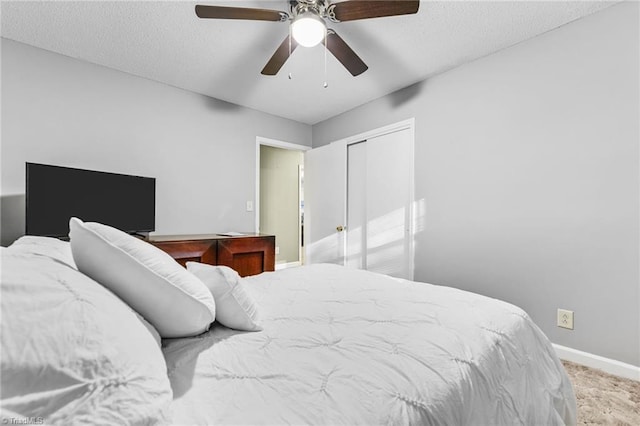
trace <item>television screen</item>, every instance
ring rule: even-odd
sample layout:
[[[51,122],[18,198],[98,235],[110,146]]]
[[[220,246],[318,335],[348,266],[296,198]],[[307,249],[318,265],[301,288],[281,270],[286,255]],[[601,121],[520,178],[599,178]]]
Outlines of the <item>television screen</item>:
[[[26,234],[44,236],[67,236],[69,231],[69,219],[75,216],[84,221],[97,222],[112,226],[128,233],[155,231],[155,178],[142,177],[33,163],[26,163]]]

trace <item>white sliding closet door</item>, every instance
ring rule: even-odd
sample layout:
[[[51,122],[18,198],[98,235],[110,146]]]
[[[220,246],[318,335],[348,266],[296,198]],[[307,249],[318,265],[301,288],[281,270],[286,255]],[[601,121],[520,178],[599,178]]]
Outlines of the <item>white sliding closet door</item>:
[[[347,223],[346,254],[345,265],[351,267],[359,269],[366,269],[367,265],[367,168],[367,156],[366,141],[362,141],[347,146]]]
[[[346,265],[353,267],[378,272],[401,278],[413,279],[412,216],[413,186],[413,138],[411,129],[404,129],[348,145],[347,151],[347,222]]]

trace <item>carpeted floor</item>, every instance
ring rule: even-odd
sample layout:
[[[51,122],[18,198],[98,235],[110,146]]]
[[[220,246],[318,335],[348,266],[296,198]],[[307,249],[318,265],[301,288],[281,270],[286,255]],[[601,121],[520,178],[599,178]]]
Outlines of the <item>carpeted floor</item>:
[[[636,426],[640,425],[640,382],[611,375],[598,370],[586,367],[566,361],[562,361],[573,385],[577,400],[577,425],[625,425]]]

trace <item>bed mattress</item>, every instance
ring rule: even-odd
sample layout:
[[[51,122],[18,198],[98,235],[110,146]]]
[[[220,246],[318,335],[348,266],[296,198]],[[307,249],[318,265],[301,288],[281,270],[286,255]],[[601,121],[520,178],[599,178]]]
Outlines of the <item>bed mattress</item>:
[[[309,265],[246,278],[242,283],[259,306],[263,332],[237,332],[216,324],[206,333],[194,338],[164,340],[163,347],[173,392],[173,422],[183,424],[352,424],[535,425],[576,424],[575,398],[568,378],[549,341],[523,310],[508,303],[452,288],[408,281],[333,265]]]

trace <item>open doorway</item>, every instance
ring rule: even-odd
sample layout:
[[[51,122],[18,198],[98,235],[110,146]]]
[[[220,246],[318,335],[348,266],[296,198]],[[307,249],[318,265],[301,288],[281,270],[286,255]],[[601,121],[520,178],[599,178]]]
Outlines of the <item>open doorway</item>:
[[[276,235],[276,269],[300,265],[304,263],[303,237],[304,215],[304,194],[303,190],[304,168],[304,151],[310,147],[261,138],[257,138],[257,189],[256,228],[260,233]]]

